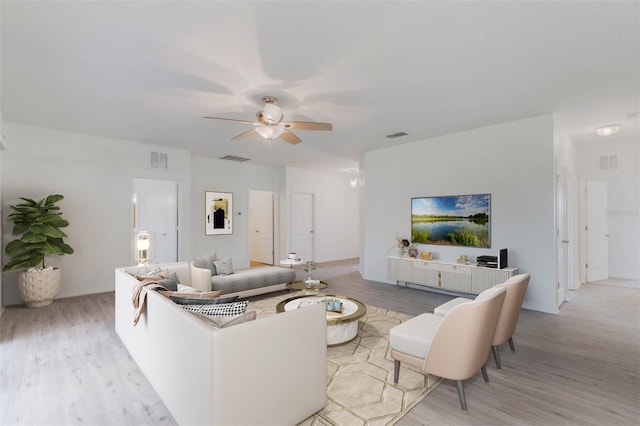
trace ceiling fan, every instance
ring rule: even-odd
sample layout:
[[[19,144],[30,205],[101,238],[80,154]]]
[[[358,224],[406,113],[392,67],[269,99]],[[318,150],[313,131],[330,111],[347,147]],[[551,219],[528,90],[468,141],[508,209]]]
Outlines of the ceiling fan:
[[[263,111],[259,111],[256,115],[257,121],[243,120],[219,117],[207,116],[203,118],[232,121],[249,124],[255,127],[235,136],[230,140],[238,140],[249,136],[253,134],[257,134],[266,139],[271,140],[279,137],[291,144],[301,143],[301,139],[288,129],[311,130],[332,130],[333,127],[331,123],[310,122],[300,121],[282,121],[283,117],[282,108],[276,104],[279,98],[272,96],[265,96],[261,99],[265,104]]]

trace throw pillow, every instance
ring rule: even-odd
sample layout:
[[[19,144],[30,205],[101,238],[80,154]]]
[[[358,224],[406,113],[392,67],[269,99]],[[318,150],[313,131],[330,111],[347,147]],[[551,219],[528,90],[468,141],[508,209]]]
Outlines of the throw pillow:
[[[214,263],[217,273],[217,275],[229,275],[234,273],[232,263],[231,257],[227,257],[216,261],[214,261]]]
[[[224,328],[254,320],[256,319],[256,311],[250,311],[240,315],[224,317],[213,317],[205,315],[194,313],[196,316],[208,324],[216,328]]]
[[[188,286],[178,283],[177,288],[177,292],[194,293],[201,293],[202,291],[189,286]]]
[[[171,274],[168,269],[164,269],[166,270],[157,271],[153,271],[154,273],[153,275],[151,274],[133,275],[140,281],[148,280],[155,281],[161,280],[167,278],[171,275]]]
[[[184,309],[192,312],[205,315],[218,317],[239,315],[244,313],[248,304],[248,301],[237,301],[237,302],[214,304],[209,305],[205,304],[181,305]]]
[[[157,280],[158,284],[163,286],[166,288],[171,291],[177,291],[177,286],[179,282],[179,280],[176,273],[174,272],[168,277],[163,279]]]
[[[170,295],[169,298],[176,303],[182,305],[195,305],[216,304],[229,303],[237,300],[239,296],[221,297],[214,298],[208,299],[208,298],[180,296]]]
[[[217,255],[215,251],[211,253],[203,256],[197,257],[193,259],[193,265],[199,268],[208,269],[211,271],[211,275],[216,275],[216,269],[214,263],[217,259]]]

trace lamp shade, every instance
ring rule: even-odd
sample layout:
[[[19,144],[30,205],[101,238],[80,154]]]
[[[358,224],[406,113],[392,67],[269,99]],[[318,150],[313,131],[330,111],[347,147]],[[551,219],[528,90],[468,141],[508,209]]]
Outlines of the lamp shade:
[[[284,130],[284,126],[280,125],[272,125],[274,126],[268,125],[270,126],[261,126],[255,128],[256,132],[262,137],[266,139],[270,140],[274,139],[278,137],[282,134]]]
[[[143,266],[148,265],[152,261],[155,244],[154,243],[154,236],[152,232],[148,231],[138,231],[134,233],[134,254],[135,260],[139,266]]]

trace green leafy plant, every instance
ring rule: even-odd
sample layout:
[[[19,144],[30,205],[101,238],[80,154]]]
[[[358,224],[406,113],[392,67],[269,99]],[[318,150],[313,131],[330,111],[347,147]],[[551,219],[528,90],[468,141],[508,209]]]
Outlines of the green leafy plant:
[[[304,270],[309,274],[311,274],[312,271],[316,269],[315,266],[314,261],[310,260],[312,261],[306,261],[304,264]]]
[[[12,258],[3,268],[3,272],[18,268],[25,268],[34,267],[40,264],[45,269],[45,255],[60,255],[71,254],[75,251],[67,244],[62,239],[68,236],[60,229],[68,226],[69,222],[62,218],[62,214],[56,203],[64,198],[61,194],[53,194],[37,201],[29,198],[21,197],[22,203],[8,206],[14,211],[7,217],[13,224],[13,234],[20,237],[8,243],[5,249],[6,254]]]

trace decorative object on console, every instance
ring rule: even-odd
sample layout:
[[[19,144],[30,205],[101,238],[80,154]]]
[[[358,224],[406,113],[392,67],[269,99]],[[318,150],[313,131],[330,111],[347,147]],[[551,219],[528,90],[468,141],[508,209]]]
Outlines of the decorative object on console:
[[[459,264],[463,264],[464,265],[468,264],[468,256],[466,255],[460,255],[457,260],[458,265]]]
[[[207,191],[205,194],[205,235],[221,235],[233,233],[232,221],[233,215],[233,194],[224,192],[211,192]]]
[[[401,258],[402,257],[406,255],[411,245],[411,243],[407,238],[403,237],[400,236],[396,234],[396,242],[392,248],[397,248],[398,250],[398,254]]]
[[[472,194],[472,195],[417,197],[411,199],[411,238],[414,243],[479,247],[484,248],[490,247],[490,194]]]
[[[432,252],[422,252],[420,256],[422,260],[424,260],[428,261],[433,259],[433,255]]]
[[[416,258],[418,255],[418,249],[415,247],[411,247],[408,249],[408,253],[409,257],[414,258]]]
[[[134,233],[134,246],[135,260],[139,266],[145,266],[152,262],[155,245],[154,240],[154,234],[149,231],[138,231]]]

